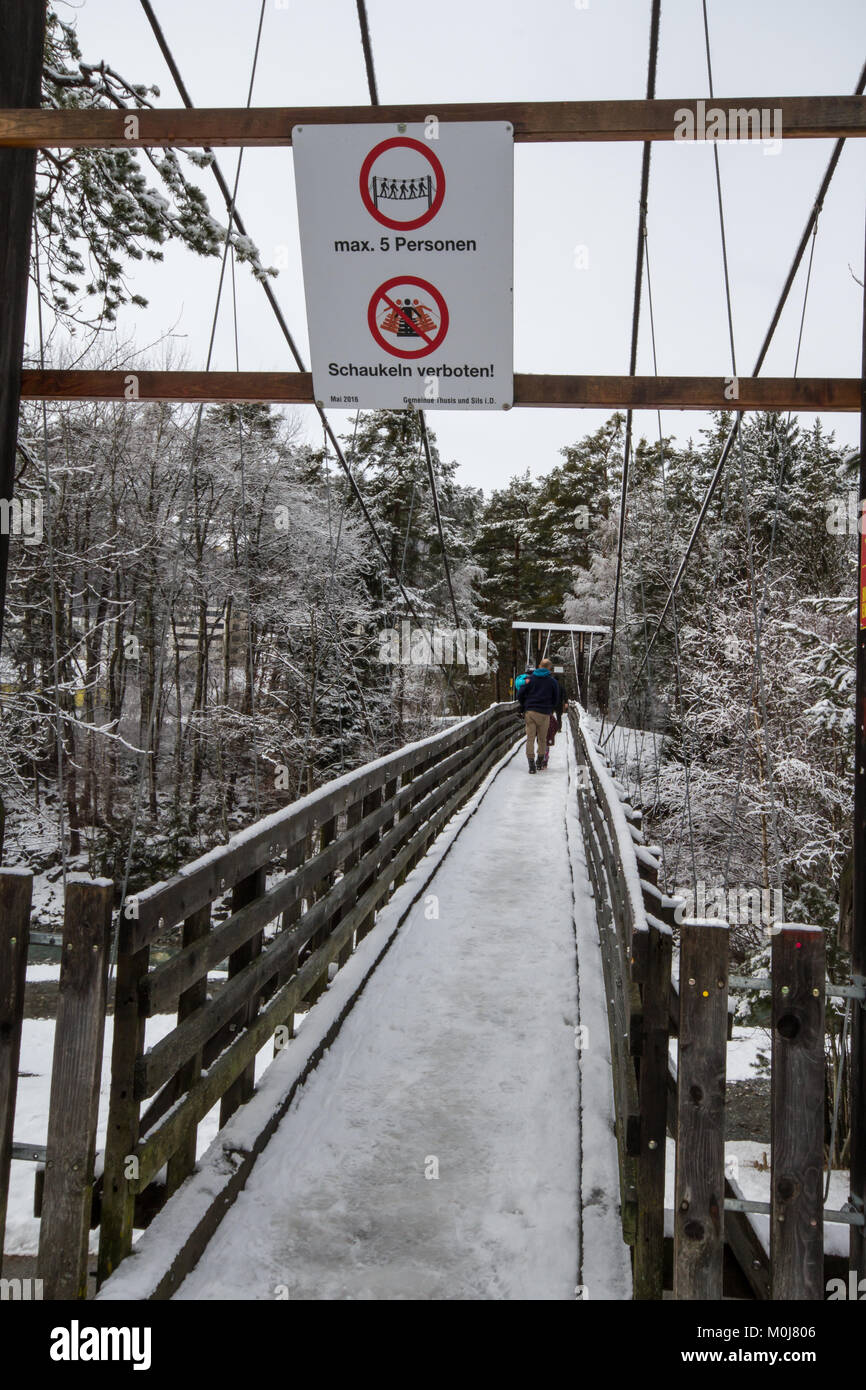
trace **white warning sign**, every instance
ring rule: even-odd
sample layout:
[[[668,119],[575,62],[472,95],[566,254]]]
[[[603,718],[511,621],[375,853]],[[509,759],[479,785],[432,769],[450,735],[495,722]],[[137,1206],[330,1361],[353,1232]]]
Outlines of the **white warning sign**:
[[[440,123],[432,116],[424,124],[297,126],[293,131],[294,162],[315,398],[326,407],[482,409],[510,408],[513,398],[513,129],[506,122]]]

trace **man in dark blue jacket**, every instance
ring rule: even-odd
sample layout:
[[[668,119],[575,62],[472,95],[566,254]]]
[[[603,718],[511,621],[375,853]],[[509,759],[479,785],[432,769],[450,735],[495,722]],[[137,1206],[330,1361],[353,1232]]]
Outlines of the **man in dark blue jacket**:
[[[546,763],[546,744],[549,721],[560,702],[559,685],[552,673],[554,663],[545,657],[518,691],[518,701],[525,720],[527,738],[526,751],[530,773],[535,773],[537,768],[542,769]],[[537,744],[537,762],[535,749]]]

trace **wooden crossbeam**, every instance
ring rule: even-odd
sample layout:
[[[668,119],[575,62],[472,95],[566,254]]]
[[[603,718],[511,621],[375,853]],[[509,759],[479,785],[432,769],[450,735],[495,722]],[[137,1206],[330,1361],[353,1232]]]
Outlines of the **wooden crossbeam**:
[[[716,376],[695,377],[514,374],[514,405],[521,407],[575,407],[617,409],[646,409],[771,411],[776,410],[854,412],[861,408],[861,383],[859,378],[738,378],[734,389],[731,378]],[[101,371],[24,369],[21,376],[22,399],[205,402],[262,402],[306,404],[314,402],[311,373],[194,371]]]
[[[390,106],[324,106],[320,107],[105,110],[0,110],[0,145],[34,148],[120,147],[290,146],[293,126],[307,124],[423,123],[433,113],[442,122],[469,121],[504,121],[512,123],[516,142],[613,141],[673,141],[678,128],[684,130],[682,112],[691,112],[697,136],[701,131],[713,134],[712,113],[719,110],[725,114],[724,133],[727,138],[740,138],[736,132],[761,133],[761,113],[765,113],[765,130],[784,139],[858,137],[866,135],[866,96],[772,96],[702,99],[608,100],[601,101],[458,103]]]

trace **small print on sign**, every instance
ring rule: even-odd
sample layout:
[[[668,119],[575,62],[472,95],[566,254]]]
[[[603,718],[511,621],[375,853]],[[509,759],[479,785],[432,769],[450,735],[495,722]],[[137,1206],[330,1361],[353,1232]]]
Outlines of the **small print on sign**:
[[[332,407],[502,409],[513,404],[513,129],[504,122],[437,124],[435,142],[425,138],[425,125],[301,126],[293,130],[294,160],[315,399]]]

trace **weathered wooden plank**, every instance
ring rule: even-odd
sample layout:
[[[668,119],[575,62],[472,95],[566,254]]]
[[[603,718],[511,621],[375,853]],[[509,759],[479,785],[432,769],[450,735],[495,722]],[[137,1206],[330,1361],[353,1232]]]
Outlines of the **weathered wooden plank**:
[[[690,113],[695,133],[706,132],[715,109],[725,114],[724,133],[735,139],[739,131],[760,135],[761,112],[772,125],[778,111],[784,139],[859,137],[866,135],[866,98],[849,95],[807,96],[765,96],[746,97],[684,98],[535,102],[433,103],[439,122],[502,121],[513,125],[515,142],[673,141],[684,128],[683,113]],[[432,106],[411,103],[403,105],[348,105],[292,107],[144,109],[133,112],[88,109],[0,110],[0,147],[46,148],[288,146],[296,125],[425,123]],[[754,112],[751,124],[743,118]]]
[[[643,409],[718,411],[735,409],[741,411],[853,412],[859,409],[859,379],[837,377],[787,378],[737,377],[735,388],[730,377],[714,376],[677,377],[667,376],[563,375],[517,373],[513,382],[514,406],[532,408]],[[313,403],[315,399],[310,373],[264,372],[124,371],[24,369],[21,376],[21,396],[25,399],[130,401],[129,390],[135,389],[135,402],[180,401]]]
[[[9,1180],[11,1167],[20,1048],[23,1014],[32,891],[32,872],[16,869],[0,869],[0,1274],[2,1267]]]
[[[253,1057],[223,1096],[220,1111],[220,1128],[224,1125],[238,1107],[251,1097],[255,1088],[254,1066],[256,1061]],[[263,934],[261,930],[229,956],[228,969],[229,983],[237,977],[241,977],[247,969],[257,961],[262,952]],[[236,912],[249,903],[261,898],[266,887],[266,869],[262,867],[236,885],[232,892],[232,911]],[[247,991],[244,1004],[226,1025],[229,1036],[249,1027],[258,1012],[261,988],[255,986]],[[201,1012],[206,1013],[206,1005]]]
[[[772,936],[771,1207],[770,1261],[772,1300],[824,1300],[822,1171],[823,1165],[825,956],[824,932],[818,927],[786,925]]]
[[[727,1035],[727,987],[729,963],[729,932],[727,923],[709,924],[685,922],[681,931],[678,1069],[678,1108],[674,1224],[674,1298],[721,1300],[723,1287],[725,1150],[724,1117]]]
[[[170,1196],[192,1172],[195,1166],[197,1139],[197,1125],[191,1124],[176,1152],[169,1161],[166,1182],[166,1196]],[[207,978],[206,973],[180,994],[178,1001],[177,1022],[183,1021],[207,1002]],[[211,922],[211,908],[207,905],[184,922],[182,945],[188,948],[209,935]],[[200,1074],[203,1063],[203,1054],[200,1049],[178,1072],[176,1078],[176,1094],[183,1094],[193,1085]]]
[[[289,953],[284,966],[276,974],[273,981],[268,983],[268,989],[273,984],[274,993],[280,989],[297,970],[299,962],[299,951]],[[303,911],[303,899],[299,896],[281,913],[280,933],[288,932],[298,923]],[[307,842],[299,841],[286,852],[285,867],[290,873],[295,872],[301,868],[307,848]],[[294,1011],[287,1016],[282,1034],[275,1034],[274,1045],[274,1056],[278,1053],[295,1034]],[[348,815],[354,820],[355,808],[360,814],[360,803],[354,803],[349,809]]]
[[[750,1286],[756,1299],[765,1300],[770,1299],[770,1284],[769,1261],[765,1248],[745,1212],[739,1211],[725,1211],[725,1241],[745,1278]],[[725,1196],[741,1201],[745,1195],[731,1175],[725,1178]]]
[[[132,1185],[135,1175],[135,1164],[130,1162],[139,1140],[140,1106],[134,1091],[135,1064],[143,1049],[146,1019],[140,1002],[140,981],[148,972],[149,946],[131,953],[124,949],[124,925],[121,921],[116,978],[111,1090],[104,1167],[98,1270],[98,1284],[102,1284],[131,1250],[136,1196]]]
[[[364,841],[361,847],[361,859],[371,864],[371,874],[361,884],[358,891],[362,897],[372,885],[379,870],[379,856],[375,853],[379,839],[378,831]],[[364,799],[363,810],[365,817],[373,813],[382,802],[383,790],[377,789]],[[375,912],[371,912],[357,927],[357,939],[359,943],[372,929],[375,919]]]
[[[355,803],[349,810],[347,814],[347,843],[351,843],[352,832],[357,833],[363,817],[363,803]],[[358,863],[360,856],[360,849],[353,848],[347,855],[343,862],[343,872],[347,873]],[[341,969],[350,957],[353,947],[353,939],[350,939],[338,958],[338,965]],[[400,812],[400,817],[404,818],[407,812],[407,807]]]
[[[38,1271],[48,1299],[82,1299],[87,1296],[87,1260],[106,1005],[108,964],[111,935],[113,885],[110,880],[85,881],[71,877],[66,884],[63,943],[50,1095],[46,1168],[39,1242]]]
[[[313,935],[299,958],[302,963],[305,953],[312,954],[323,944],[329,933],[330,928],[339,918],[339,907]],[[337,821],[333,816],[320,828],[320,854],[327,851],[329,847],[335,844],[337,832]],[[333,884],[334,872],[330,869],[321,876],[312,889],[312,897],[315,902],[326,898]],[[306,999],[307,1004],[310,1008],[323,993],[327,985],[327,976],[324,972],[315,982]]]
[[[650,924],[647,979],[642,987],[644,1035],[638,1084],[640,1119],[640,1154],[637,1169],[637,1212],[634,1254],[634,1296],[636,1300],[661,1299],[663,1295],[664,1211],[665,1151],[667,1127],[667,1092],[672,934]]]

